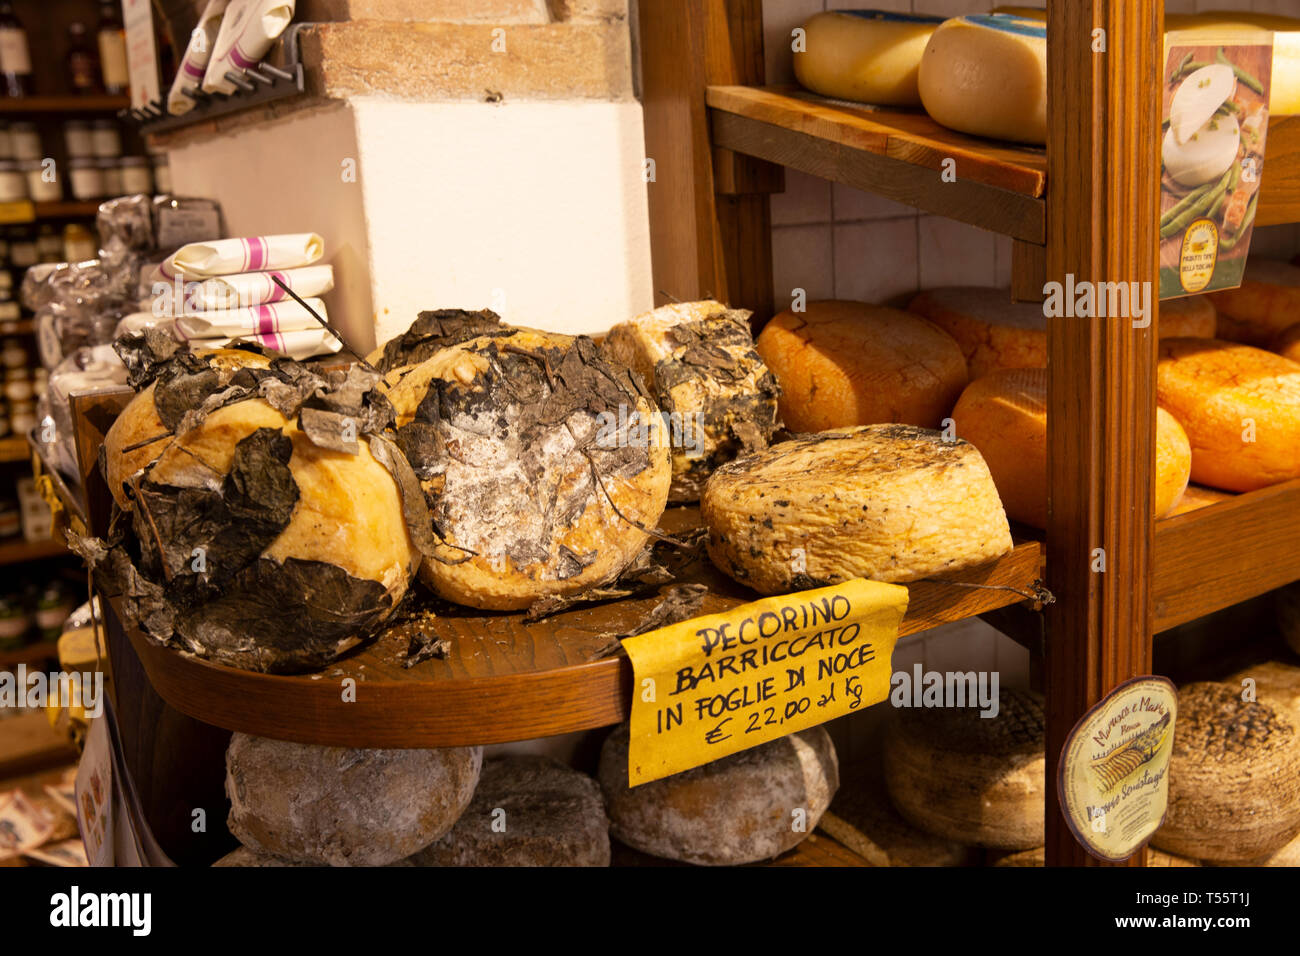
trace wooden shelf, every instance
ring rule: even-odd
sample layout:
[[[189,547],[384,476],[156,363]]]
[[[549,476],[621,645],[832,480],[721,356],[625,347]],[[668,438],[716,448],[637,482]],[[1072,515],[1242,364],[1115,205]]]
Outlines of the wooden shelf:
[[[54,540],[31,542],[18,538],[0,539],[0,566],[70,555],[72,553],[61,543]]]
[[[42,769],[74,762],[78,759],[78,753],[68,740],[55,732],[50,726],[45,713],[43,709],[0,719],[0,780],[36,772]]]
[[[34,203],[29,200],[0,203],[0,225],[22,224],[45,220],[94,217],[97,213],[100,201],[76,201],[42,202]]]
[[[0,98],[0,116],[42,114],[115,113],[130,106],[129,96],[87,95],[61,95],[39,96],[16,98]]]
[[[13,651],[0,651],[0,669],[14,667],[21,663],[30,665],[49,659],[57,659],[58,655],[57,641],[43,641],[34,643]]]
[[[443,747],[516,741],[615,724],[630,713],[632,678],[630,663],[624,655],[594,659],[614,634],[626,633],[640,623],[659,599],[653,596],[568,611],[529,625],[520,613],[486,613],[467,609],[433,620],[430,628],[453,645],[447,658],[403,668],[410,639],[409,625],[397,625],[358,652],[317,673],[294,676],[267,675],[218,666],[158,645],[136,631],[128,635],[155,689],[168,704],[191,717],[222,728],[307,743],[355,747]],[[1002,587],[1029,592],[1041,575],[1041,545],[1027,541],[1001,559],[953,576],[961,585],[933,579],[910,584],[911,602],[900,633],[910,634],[1024,600],[1023,595]],[[715,613],[758,598],[701,559],[681,571],[678,580],[707,583],[710,591],[700,614]],[[675,533],[698,522],[697,508],[673,508],[660,526]],[[349,676],[357,681],[356,702],[342,703],[341,681]]]
[[[707,91],[713,145],[858,188],[930,212],[1036,244],[1045,243],[1045,201],[1047,162],[1045,150],[960,134],[938,124],[921,111],[884,110],[820,97],[795,86],[710,86]],[[1300,115],[1270,118],[1266,164],[1257,216],[1260,225],[1300,221]],[[954,183],[939,180],[946,159],[955,160]]]
[[[26,461],[30,458],[31,452],[26,438],[19,436],[10,436],[0,440],[0,463],[8,463]]]

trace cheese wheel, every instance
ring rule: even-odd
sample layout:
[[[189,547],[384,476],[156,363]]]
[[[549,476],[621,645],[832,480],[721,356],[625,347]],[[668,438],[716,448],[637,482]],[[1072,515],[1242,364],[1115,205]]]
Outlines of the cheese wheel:
[[[938,433],[901,425],[878,425],[827,431],[780,443],[765,452],[723,466],[709,480],[700,507],[709,533],[707,547],[714,564],[736,580],[764,594],[776,594],[863,577],[885,582],[907,582],[980,564],[1009,552],[1013,545],[1007,520],[989,471],[975,446],[963,440],[947,441]]]
[[[912,824],[938,836],[976,846],[1016,850],[1033,848],[1044,844],[1045,726],[1041,697],[1028,691],[1002,690],[996,717],[982,717],[978,708],[933,707],[895,708],[884,748],[884,780],[890,796],[899,813]]]
[[[921,103],[917,87],[917,76],[921,58],[932,33],[944,20],[940,17],[917,16],[872,10],[847,10],[818,13],[804,23],[804,49],[794,51],[793,62],[796,78],[806,88],[825,96],[880,105],[918,107]]]
[[[1252,257],[1248,261],[1241,286],[1210,294],[1219,313],[1217,337],[1268,349],[1300,317],[1300,267],[1280,260]]]
[[[918,88],[924,108],[936,122],[959,131],[993,138],[1040,145],[1046,142],[1046,29],[1040,22],[1005,15],[975,14],[949,19],[933,32],[919,67]]]
[[[923,316],[948,333],[957,343],[966,359],[972,381],[999,369],[1045,367],[1047,363],[1046,323],[1041,304],[1012,302],[1009,289],[984,287],[943,287],[919,292],[908,305],[909,310]],[[1160,302],[1158,328],[1160,337],[1213,337],[1215,333],[1215,309],[1206,296],[1193,296]]]
[[[1265,661],[1241,669],[1223,680],[1226,685],[1239,688],[1243,695],[1249,690],[1257,701],[1290,715],[1298,722],[1297,730],[1300,731],[1300,666],[1279,661]]]
[[[1192,448],[1191,480],[1224,490],[1247,491],[1300,477],[1300,363],[1245,345],[1205,339],[1170,339],[1161,341],[1157,375],[1157,399],[1184,427]]]
[[[484,761],[478,786],[468,807],[448,833],[410,858],[415,866],[571,866],[606,867],[610,865],[609,825],[600,788],[595,780],[552,759],[533,755],[492,757]]]
[[[640,375],[664,418],[662,422],[672,451],[672,480],[669,502],[697,502],[705,480],[717,466],[738,456],[764,450],[778,427],[778,383],[755,350],[747,311],[731,310],[713,300],[665,305],[610,328],[601,346],[602,352],[613,363],[625,365]]]
[[[978,448],[991,474],[1009,518],[1040,528],[1047,526],[1047,369],[1033,369],[1003,369],[970,383],[957,403],[952,414],[957,435]],[[1165,516],[1176,506],[1187,487],[1192,462],[1188,437],[1175,419],[1162,408],[1157,408],[1156,459],[1154,515]]]
[[[1295,653],[1300,654],[1300,581],[1279,589],[1276,593],[1276,599],[1278,626],[1286,643]]]
[[[818,726],[751,748],[693,769],[631,788],[628,784],[629,727],[625,722],[612,732],[601,749],[598,777],[606,802],[613,836],[627,845],[648,854],[698,865],[737,865],[771,859],[793,848],[815,829],[840,784],[836,751],[825,729]],[[793,826],[798,811],[805,826]]]
[[[960,350],[950,336],[928,321],[905,311],[858,302],[834,300],[809,303],[805,312],[785,311],[772,318],[759,335],[756,348],[768,367],[776,376],[781,388],[780,413],[786,427],[796,432],[812,432],[847,426],[883,423],[898,423],[937,428],[967,382],[967,369]]]
[[[354,749],[290,743],[234,733],[226,753],[226,793],[231,805],[227,823],[232,834],[251,850],[301,862],[335,866],[384,866],[409,856],[449,831],[469,804],[480,775],[482,748],[430,749]]]
[[[1273,345],[1273,350],[1279,354],[1293,361],[1300,362],[1300,322],[1289,327],[1277,337]]]
[[[1300,738],[1295,717],[1263,702],[1243,702],[1239,686],[1205,682],[1186,685],[1178,693],[1178,709],[1169,775],[1168,811],[1164,823],[1152,838],[1152,844],[1169,853],[1218,862],[1243,863],[1278,852],[1300,833]]]
[[[994,867],[1045,867],[1045,847],[1038,847],[1033,849],[1022,851],[1005,856],[993,863]],[[1147,848],[1146,867],[1197,867],[1202,866],[1198,861],[1165,853],[1152,848]]]
[[[388,374],[388,396],[396,412],[397,438],[425,492],[439,546],[421,563],[420,578],[442,597],[461,604],[491,610],[522,610],[543,597],[572,595],[615,578],[642,549],[665,509],[672,473],[669,447],[653,401],[627,368],[607,362],[591,339],[514,328],[509,334],[481,337],[442,349],[421,364]]]

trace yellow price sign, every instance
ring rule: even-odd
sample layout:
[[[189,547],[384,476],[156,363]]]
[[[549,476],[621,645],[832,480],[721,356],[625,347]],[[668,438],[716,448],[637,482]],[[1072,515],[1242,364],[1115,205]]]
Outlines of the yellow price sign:
[[[634,666],[635,682],[630,728],[629,781],[632,786],[669,776],[824,722],[886,699],[890,688],[892,654],[909,598],[907,587],[857,579],[833,586],[763,599],[718,614],[692,619],[622,641]]]

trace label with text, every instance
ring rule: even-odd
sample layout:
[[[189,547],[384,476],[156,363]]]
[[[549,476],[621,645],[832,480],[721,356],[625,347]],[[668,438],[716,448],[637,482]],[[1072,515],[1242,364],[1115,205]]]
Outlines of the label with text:
[[[904,586],[856,579],[834,586],[766,598],[718,614],[692,619],[622,641],[633,664],[635,676],[629,757],[629,781],[633,786],[678,773],[824,722],[884,700],[889,694],[892,654],[910,595]]]
[[[1057,782],[1059,798],[1067,822],[1078,841],[1094,856],[1112,862],[1124,861],[1143,845],[1164,821],[1168,795],[1168,770],[1172,752],[1177,706],[1176,686],[1164,677],[1144,676],[1122,683],[1083,716],[1072,730],[1063,747]]]

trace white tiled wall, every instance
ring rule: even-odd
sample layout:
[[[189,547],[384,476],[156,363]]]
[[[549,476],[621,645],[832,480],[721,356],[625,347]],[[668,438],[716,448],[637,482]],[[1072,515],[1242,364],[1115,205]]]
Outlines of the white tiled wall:
[[[772,232],[775,302],[782,309],[797,289],[804,289],[809,299],[837,297],[900,305],[920,288],[955,284],[1006,285],[1010,282],[1011,240],[945,218],[926,215],[889,200],[787,169],[785,193],[772,198]],[[970,669],[999,670],[1004,687],[1028,684],[1028,652],[977,619],[939,628],[901,641],[895,653],[895,668],[908,668],[919,660],[927,670]],[[766,0],[763,6],[768,83],[793,83],[789,31],[821,9],[869,8],[940,15],[988,11],[1000,3],[984,0]],[[1239,10],[1300,15],[1300,0],[1166,0],[1166,12],[1190,13],[1214,10]],[[1300,248],[1300,226],[1257,228],[1251,249],[1266,255],[1289,256]]]

